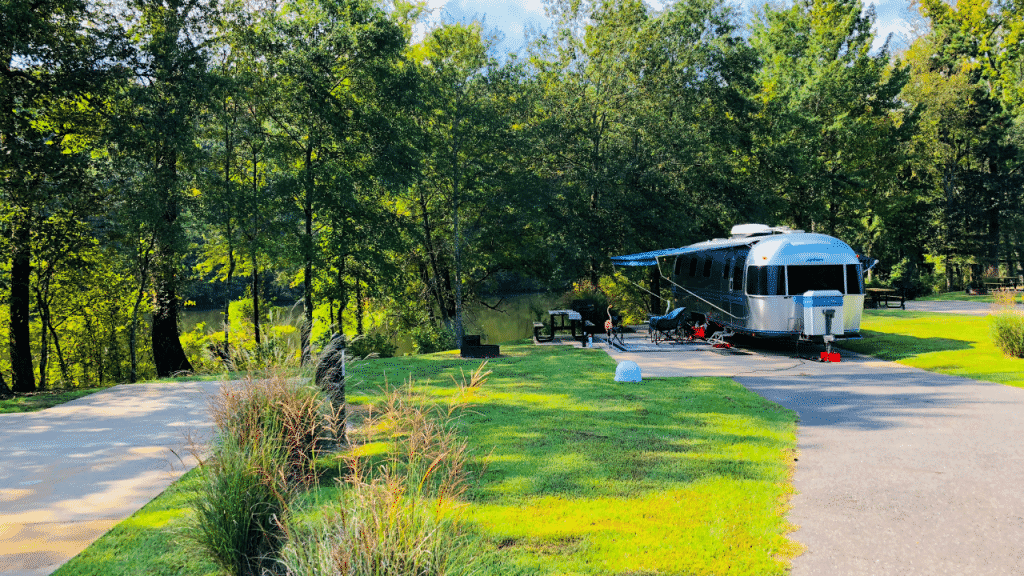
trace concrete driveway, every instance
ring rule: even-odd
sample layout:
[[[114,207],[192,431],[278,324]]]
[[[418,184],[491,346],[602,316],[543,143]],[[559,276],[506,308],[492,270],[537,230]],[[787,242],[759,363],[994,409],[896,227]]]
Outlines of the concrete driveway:
[[[156,496],[194,464],[190,460],[180,461],[170,450],[186,456],[182,450],[188,431],[207,436],[210,428],[206,401],[221,385],[216,382],[120,385],[40,412],[0,415],[0,552],[0,573],[4,576],[47,575]]]
[[[666,351],[623,352],[608,350],[616,361],[631,359],[640,365],[644,377],[729,375],[749,389],[799,413],[798,448],[790,521],[800,528],[790,536],[807,547],[793,562],[793,576],[890,575],[1024,575],[1024,389],[935,374],[844,352],[841,364],[827,364],[796,358],[789,347],[720,352],[705,346],[678,346]]]

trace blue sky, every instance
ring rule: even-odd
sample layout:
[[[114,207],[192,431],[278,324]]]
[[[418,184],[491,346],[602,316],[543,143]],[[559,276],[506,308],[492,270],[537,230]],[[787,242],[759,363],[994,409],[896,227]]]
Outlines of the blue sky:
[[[428,0],[434,18],[443,18],[447,20],[468,21],[476,17],[485,21],[489,29],[496,29],[505,35],[504,43],[497,48],[502,52],[519,51],[523,45],[525,31],[531,24],[536,27],[546,27],[550,22],[545,15],[542,0]],[[876,48],[889,32],[894,33],[893,48],[904,47],[912,36],[913,22],[917,13],[909,4],[910,0],[862,0],[875,5],[877,14],[876,27]],[[751,7],[762,5],[765,0],[737,0],[745,12]],[[660,8],[663,2],[647,0],[652,7]]]

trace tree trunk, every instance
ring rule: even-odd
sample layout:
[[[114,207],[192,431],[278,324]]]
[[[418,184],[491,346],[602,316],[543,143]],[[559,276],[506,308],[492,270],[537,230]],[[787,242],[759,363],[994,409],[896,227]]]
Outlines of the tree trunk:
[[[255,256],[252,277],[252,291],[253,313],[254,336],[257,346],[258,354],[262,354],[258,350],[261,343],[260,312],[259,307],[259,278],[258,269],[255,263]]]
[[[224,317],[223,321],[224,333],[224,357],[230,359],[230,313],[231,291],[231,283],[236,265],[233,251],[233,247],[229,239],[228,255],[229,261],[225,290],[226,292],[224,306]]]
[[[303,279],[303,306],[304,318],[300,332],[301,344],[301,357],[300,364],[304,366],[309,363],[311,356],[311,345],[310,340],[313,321],[312,275],[313,271],[313,238],[312,229],[314,185],[312,170],[312,153],[313,149],[312,140],[307,147],[305,160],[306,176],[306,188],[303,202],[304,226],[303,256],[304,260]]]
[[[191,372],[193,368],[185,354],[180,342],[178,324],[178,300],[176,292],[177,274],[171,265],[161,263],[155,281],[155,289],[152,334],[152,346],[158,377],[168,377],[180,372]]]
[[[5,380],[3,376],[2,372],[0,372],[0,398],[4,398],[11,397],[12,393]]]
[[[455,277],[455,329],[456,341],[461,347],[464,333],[463,326],[462,292],[461,269],[462,265],[461,258],[461,243],[459,223],[459,179],[458,148],[456,148],[453,155],[453,165],[455,172],[453,176],[453,233]]]
[[[138,361],[137,357],[139,314],[149,276],[149,267],[151,260],[151,255],[156,237],[151,237],[145,250],[141,253],[139,261],[140,266],[139,285],[132,311],[129,339],[130,371],[128,380],[131,384],[138,381]]]
[[[32,392],[36,390],[36,383],[34,378],[30,336],[30,294],[31,262],[30,229],[26,222],[19,222],[15,231],[10,279],[10,335],[9,344],[12,369],[13,392]]]
[[[363,323],[363,314],[364,316],[363,302],[360,277],[357,275],[355,279],[356,295],[356,302],[357,308],[356,312],[357,316],[357,335],[361,335],[364,334]]]
[[[48,333],[46,329],[49,311],[43,298],[41,289],[37,286],[36,290],[37,306],[41,319],[39,366],[39,372],[38,389],[47,389],[48,354],[49,350]]]
[[[193,368],[184,352],[180,342],[178,323],[178,265],[174,237],[174,232],[179,212],[178,205],[172,190],[166,190],[161,236],[157,238],[156,245],[157,255],[154,270],[154,308],[152,322],[152,348],[158,377],[167,377],[180,372],[192,372]],[[176,182],[176,152],[169,152],[167,182]]]
[[[947,292],[953,291],[953,267],[951,261],[950,255],[947,253],[945,256],[945,268],[946,288]]]
[[[1015,239],[1017,261],[1018,267],[1012,275],[1018,277],[1024,273],[1024,242],[1022,242],[1022,236],[1020,232],[1016,230],[1014,241]]]
[[[425,247],[433,275],[432,280],[427,282],[427,287],[433,294],[437,302],[440,313],[442,317],[442,321],[447,324],[449,320],[449,316],[442,293],[440,285],[441,278],[433,241],[432,236],[432,229],[429,220],[429,215],[426,202],[425,194],[421,186],[419,189],[419,201],[423,226]]]
[[[69,368],[63,355],[59,337],[52,323],[52,315],[47,312],[47,317],[45,329],[49,329],[51,334],[58,359],[61,372],[63,386],[66,387],[71,384],[71,380]]]

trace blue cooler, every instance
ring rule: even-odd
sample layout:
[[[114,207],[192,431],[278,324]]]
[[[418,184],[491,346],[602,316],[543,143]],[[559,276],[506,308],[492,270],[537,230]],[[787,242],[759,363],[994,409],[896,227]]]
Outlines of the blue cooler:
[[[803,333],[807,336],[844,335],[843,310],[843,294],[835,290],[822,290],[820,291],[808,291],[797,297],[803,307]]]

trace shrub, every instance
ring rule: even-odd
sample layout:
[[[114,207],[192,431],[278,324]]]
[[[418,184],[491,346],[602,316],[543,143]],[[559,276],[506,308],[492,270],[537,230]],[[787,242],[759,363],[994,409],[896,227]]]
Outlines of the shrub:
[[[361,358],[374,354],[382,358],[386,358],[393,357],[397,349],[397,345],[395,345],[387,335],[381,332],[375,332],[358,336],[352,339],[348,344],[349,353],[354,357]]]
[[[428,322],[414,328],[411,332],[414,347],[416,354],[427,354],[455,349],[459,347],[455,333],[446,327],[436,325]]]
[[[1004,308],[992,316],[992,331],[994,344],[1007,356],[1014,357],[1024,357],[1024,314],[1017,310]]]

